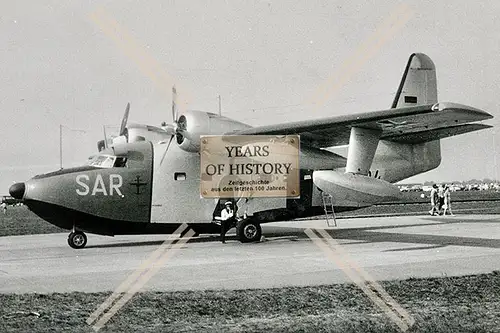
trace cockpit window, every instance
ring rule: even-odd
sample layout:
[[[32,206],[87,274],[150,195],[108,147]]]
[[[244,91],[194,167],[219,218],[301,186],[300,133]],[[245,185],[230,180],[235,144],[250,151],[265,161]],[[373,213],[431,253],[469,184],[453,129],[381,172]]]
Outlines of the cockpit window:
[[[114,162],[114,167],[126,167],[127,165],[127,158],[125,157],[116,157],[115,164]]]
[[[91,167],[106,168],[130,168],[128,169],[142,168],[148,165],[152,160],[152,146],[151,142],[134,142],[134,143],[106,149],[95,155],[89,157],[86,164]]]
[[[118,158],[116,156],[108,155],[96,155],[90,160],[88,164],[91,166],[103,168],[111,168],[115,166],[115,162]]]

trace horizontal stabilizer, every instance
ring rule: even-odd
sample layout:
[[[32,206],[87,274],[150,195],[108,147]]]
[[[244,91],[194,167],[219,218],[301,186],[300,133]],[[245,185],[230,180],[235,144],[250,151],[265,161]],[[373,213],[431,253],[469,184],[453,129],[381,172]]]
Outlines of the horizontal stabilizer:
[[[452,127],[442,128],[425,131],[414,133],[410,133],[396,136],[392,137],[388,137],[384,138],[385,140],[402,143],[414,144],[427,142],[441,139],[453,136],[467,133],[493,127],[494,126],[483,124],[466,124]]]
[[[410,107],[404,107],[359,114],[354,114],[335,117],[272,125],[251,128],[238,131],[232,134],[245,135],[274,135],[299,134],[302,141],[314,147],[319,148],[348,145],[350,140],[351,127],[356,127],[381,131],[380,140],[397,141],[401,138],[418,133],[430,131],[437,131],[448,128],[453,128],[459,126],[493,118],[491,114],[472,107],[455,103],[441,102],[440,103]]]

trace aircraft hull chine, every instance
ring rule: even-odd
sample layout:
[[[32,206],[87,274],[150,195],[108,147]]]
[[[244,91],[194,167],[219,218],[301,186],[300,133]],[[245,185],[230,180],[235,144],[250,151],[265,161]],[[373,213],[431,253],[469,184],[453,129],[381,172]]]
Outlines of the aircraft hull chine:
[[[70,230],[75,229],[90,233],[109,236],[122,235],[161,234],[172,234],[183,222],[171,223],[148,223],[109,219],[86,213],[61,206],[33,200],[27,200],[25,203],[31,211],[46,221],[54,225],[63,229]],[[217,233],[220,231],[219,226],[215,224],[199,223],[187,223],[196,233]]]

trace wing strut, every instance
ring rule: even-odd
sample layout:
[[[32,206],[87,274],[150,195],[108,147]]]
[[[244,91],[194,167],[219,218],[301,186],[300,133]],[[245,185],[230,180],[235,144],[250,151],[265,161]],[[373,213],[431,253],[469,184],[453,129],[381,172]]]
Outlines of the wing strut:
[[[369,129],[358,127],[352,127],[351,130],[350,136],[346,169],[345,173],[351,173],[364,175],[368,175],[378,144],[382,131],[380,130]]]

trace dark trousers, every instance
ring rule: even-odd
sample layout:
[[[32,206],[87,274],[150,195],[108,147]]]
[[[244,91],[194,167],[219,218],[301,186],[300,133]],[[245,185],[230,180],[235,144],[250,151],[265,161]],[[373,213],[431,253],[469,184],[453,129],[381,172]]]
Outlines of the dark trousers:
[[[220,237],[222,243],[225,243],[225,235],[227,231],[231,228],[231,226],[235,219],[234,218],[230,218],[230,219],[223,221],[221,221]]]

